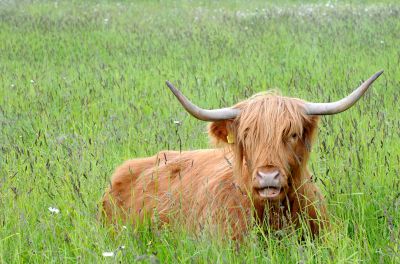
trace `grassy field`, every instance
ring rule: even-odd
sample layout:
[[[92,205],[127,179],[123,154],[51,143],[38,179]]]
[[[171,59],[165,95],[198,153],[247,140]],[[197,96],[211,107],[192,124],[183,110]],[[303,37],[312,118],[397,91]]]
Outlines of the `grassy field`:
[[[306,4],[290,1],[280,4],[241,1],[129,2],[29,1],[0,1],[0,263],[129,263],[135,260],[147,263],[167,262],[212,263],[400,263],[400,5],[386,1],[321,2],[313,1]],[[322,117],[318,139],[314,145],[310,167],[326,197],[333,228],[320,239],[299,241],[296,236],[260,236],[254,231],[238,246],[235,242],[211,240],[205,236],[195,237],[182,230],[158,229],[147,226],[114,228],[102,225],[96,219],[99,201],[115,167],[125,159],[153,154],[162,149],[197,149],[209,146],[204,124],[185,113],[164,84],[166,79],[171,81],[196,103],[204,107],[228,106],[257,92],[272,88],[279,88],[284,95],[303,98],[312,101],[325,101],[337,99],[347,94],[361,82],[380,69],[386,70],[362,100],[350,110],[340,115]],[[115,257],[103,257],[102,252],[115,251]],[[59,213],[50,212],[49,207],[60,209]]]

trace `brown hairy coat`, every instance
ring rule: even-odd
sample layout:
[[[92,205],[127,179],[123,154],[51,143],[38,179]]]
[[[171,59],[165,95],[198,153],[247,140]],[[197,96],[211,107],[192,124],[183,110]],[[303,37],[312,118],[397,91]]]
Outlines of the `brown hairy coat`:
[[[178,223],[195,232],[204,228],[224,234],[229,234],[234,238],[240,238],[256,223],[261,224],[266,223],[273,230],[299,226],[302,218],[313,234],[317,234],[323,226],[327,224],[327,216],[322,196],[317,186],[311,181],[311,177],[306,165],[308,160],[312,142],[317,130],[318,117],[305,114],[303,100],[285,97],[272,93],[261,93],[239,103],[233,107],[242,110],[234,120],[216,121],[209,124],[209,136],[218,148],[180,152],[172,151],[162,151],[154,156],[126,161],[113,174],[110,186],[103,197],[103,210],[108,221],[113,222],[120,218],[135,223],[147,217],[151,219],[156,216],[162,223]],[[260,185],[260,175],[279,172],[279,185],[282,189],[270,189]],[[229,144],[227,140],[228,135],[234,139],[234,144]]]

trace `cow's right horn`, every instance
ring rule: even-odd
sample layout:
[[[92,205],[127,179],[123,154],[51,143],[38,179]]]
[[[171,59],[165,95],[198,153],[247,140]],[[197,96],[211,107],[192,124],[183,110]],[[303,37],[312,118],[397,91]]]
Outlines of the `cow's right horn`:
[[[168,81],[166,81],[166,84],[182,105],[186,111],[196,118],[205,121],[218,121],[230,119],[234,119],[240,112],[240,110],[232,108],[225,108],[209,110],[200,108],[187,99],[183,94]]]

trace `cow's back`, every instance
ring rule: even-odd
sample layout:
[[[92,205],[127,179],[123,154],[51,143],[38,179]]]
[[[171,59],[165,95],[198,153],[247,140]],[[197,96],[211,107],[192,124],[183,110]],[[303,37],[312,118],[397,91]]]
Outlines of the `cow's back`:
[[[162,151],[152,157],[129,160],[118,167],[112,177],[110,186],[103,197],[103,208],[108,221],[116,218],[128,219],[134,221],[141,220],[145,217],[155,217],[155,211],[162,222],[171,222],[171,219],[177,219],[182,216],[185,220],[185,224],[198,228],[197,224],[206,223],[208,218],[218,222],[228,221],[228,215],[235,214],[234,220],[243,226],[242,215],[244,209],[248,208],[247,201],[243,199],[243,195],[235,186],[232,174],[231,161],[231,154],[219,149],[210,149],[208,150],[200,150],[179,152],[173,151]]]

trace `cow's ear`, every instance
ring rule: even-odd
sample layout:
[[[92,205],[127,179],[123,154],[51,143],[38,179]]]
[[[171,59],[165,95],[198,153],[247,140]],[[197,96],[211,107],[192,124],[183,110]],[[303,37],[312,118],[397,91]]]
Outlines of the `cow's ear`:
[[[208,132],[211,140],[213,144],[218,145],[222,144],[220,143],[230,144],[234,143],[234,138],[235,138],[233,126],[233,121],[231,120],[224,120],[222,121],[215,121],[210,123],[208,127]]]
[[[312,150],[311,149],[311,146],[317,133],[317,129],[319,121],[319,116],[309,116],[307,121],[305,122],[303,138],[304,142],[306,145],[308,151]]]

